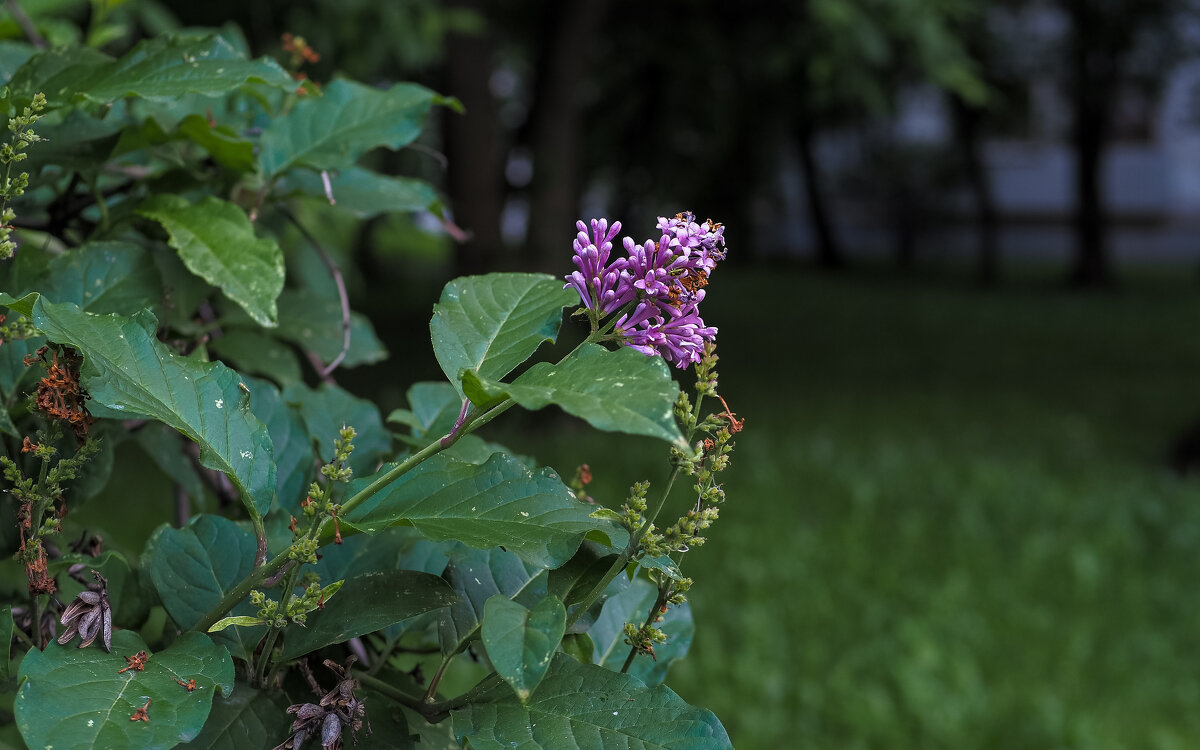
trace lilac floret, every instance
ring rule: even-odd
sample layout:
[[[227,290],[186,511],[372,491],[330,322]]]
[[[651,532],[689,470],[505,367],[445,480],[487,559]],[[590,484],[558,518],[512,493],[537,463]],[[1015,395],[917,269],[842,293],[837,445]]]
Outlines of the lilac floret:
[[[591,236],[588,235],[588,226],[581,221],[577,222],[578,233],[573,245],[575,252],[573,260],[578,269],[567,277],[567,287],[572,287],[579,293],[584,305],[607,315],[619,308],[625,302],[618,299],[616,290],[627,259],[619,258],[608,264],[613,240],[622,227],[619,221],[609,225],[605,218],[591,221]]]
[[[715,339],[717,328],[704,325],[697,306],[704,300],[709,275],[726,255],[723,225],[708,220],[700,224],[690,212],[683,212],[671,218],[658,217],[659,239],[638,243],[628,236],[622,240],[626,255],[610,261],[612,242],[621,228],[619,221],[609,225],[606,219],[592,220],[590,226],[577,222],[578,233],[574,243],[576,271],[567,277],[567,285],[578,292],[586,307],[603,315],[625,310],[613,327],[614,337],[622,343],[648,356],[660,356],[667,362],[681,368],[700,361],[706,343]]]

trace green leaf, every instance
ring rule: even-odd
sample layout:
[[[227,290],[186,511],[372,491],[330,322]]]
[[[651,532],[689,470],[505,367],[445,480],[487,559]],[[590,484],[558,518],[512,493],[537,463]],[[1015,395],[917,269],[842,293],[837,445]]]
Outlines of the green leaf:
[[[232,626],[245,627],[250,627],[264,625],[268,624],[266,620],[255,616],[230,616],[221,619],[215,623],[208,629],[207,633],[218,633]]]
[[[279,506],[294,513],[305,495],[315,471],[313,464],[310,438],[298,410],[286,403],[282,393],[270,383],[252,378],[243,378],[242,382],[250,389],[251,401],[255,415],[261,419],[266,426],[277,457],[276,490]]]
[[[277,326],[276,300],[283,288],[284,268],[282,251],[273,239],[256,237],[253,226],[243,211],[234,204],[209,196],[194,204],[177,195],[159,194],[145,201],[138,210],[139,214],[162,224],[170,236],[170,243],[178,252],[185,265],[195,274],[221,289],[225,295],[242,307],[260,326]]]
[[[358,535],[346,538],[342,545],[330,545],[322,549],[321,558],[314,568],[323,580],[347,579],[368,573],[411,569],[439,577],[446,568],[449,559],[445,544],[434,543],[421,537],[413,528],[397,527],[370,536]]]
[[[148,423],[133,433],[134,440],[145,453],[147,458],[165,474],[179,484],[180,488],[195,502],[201,502],[205,496],[204,487],[193,463],[189,456],[185,454],[185,440],[164,424]]]
[[[452,606],[441,613],[439,620],[439,641],[443,655],[457,654],[477,637],[487,601],[498,593],[524,606],[533,606],[546,595],[546,577],[538,566],[523,561],[512,553],[500,549],[478,550],[459,545],[452,551],[445,575],[458,595],[458,599]]]
[[[623,630],[625,623],[631,622],[638,626],[644,623],[657,599],[657,587],[644,578],[636,578],[630,582],[618,575],[610,588],[620,589],[607,599],[599,616],[588,632],[594,643],[593,662],[615,671],[620,671],[630,651]],[[641,655],[636,657],[627,673],[642,679],[648,686],[663,683],[671,663],[685,656],[690,647],[695,632],[690,606],[686,603],[668,609],[662,620],[655,625],[667,635],[667,642],[654,645],[655,659]]]
[[[411,386],[406,394],[413,419],[407,423],[413,428],[412,434],[417,440],[426,443],[433,439],[447,434],[453,427],[462,406],[462,399],[449,383],[440,382],[418,382]],[[394,421],[389,414],[389,421]]]
[[[257,546],[254,536],[230,521],[218,516],[203,514],[196,517],[186,526],[177,530],[163,525],[152,535],[143,554],[143,565],[165,608],[177,625],[186,630],[194,626],[253,570]],[[228,630],[214,635],[214,639],[228,647],[235,657],[248,660],[266,629],[259,627]],[[244,600],[231,614],[252,615],[256,611]]]
[[[495,454],[483,466],[437,454],[386,486],[346,514],[343,525],[359,531],[373,531],[399,524],[410,524],[426,537],[436,541],[455,539],[480,550],[502,545],[527,561],[543,567],[555,567],[571,557],[587,533],[596,532],[617,544],[625,544],[626,530],[610,522],[590,518],[588,507],[577,501],[555,473],[547,469],[534,473],[509,454]],[[352,482],[346,494],[351,497],[377,478],[369,477]]]
[[[468,739],[473,750],[509,750],[513,747],[552,750],[567,747],[589,750],[624,748],[632,750],[722,750],[732,747],[728,735],[712,712],[690,706],[666,686],[647,688],[638,678],[579,663],[565,654],[556,654],[545,679],[524,706],[514,695],[494,702],[477,702],[451,712],[455,734]]]
[[[309,614],[305,628],[290,627],[286,633],[282,659],[292,659],[332,643],[341,643],[351,638],[376,631],[417,615],[451,605],[457,598],[450,586],[437,576],[414,571],[395,570],[362,574],[346,581],[338,596],[326,604],[324,609]]]
[[[353,747],[361,746],[365,750],[373,750],[380,747],[390,750],[433,750],[426,744],[415,745],[415,738],[410,730],[406,714],[401,705],[382,694],[368,688],[363,688],[361,694],[368,706],[371,734],[368,736],[360,732],[357,737],[357,746],[352,742],[347,744]]]
[[[347,537],[341,545],[328,545],[323,549],[315,570],[322,580],[350,579],[366,573],[399,570],[417,571],[440,577],[448,563],[447,543],[435,543],[425,539],[410,527],[396,527],[371,535],[356,535]],[[388,637],[397,637],[437,616],[432,612],[429,616],[420,616],[389,626],[385,631]]]
[[[354,166],[329,175],[330,189],[338,208],[364,219],[391,212],[414,212],[428,209],[439,201],[436,190],[428,182],[412,178],[385,176],[361,167]],[[309,170],[295,170],[279,183],[277,191],[284,194],[293,192],[327,200],[324,181],[319,173]]]
[[[31,44],[9,40],[0,41],[0,84],[10,81],[15,73],[37,50]]]
[[[522,703],[527,702],[532,692],[542,680],[565,632],[566,612],[562,602],[554,596],[547,596],[530,610],[502,595],[498,594],[490,598],[485,605],[484,618],[481,628],[481,636],[489,658],[497,672],[513,689]]]
[[[218,164],[238,172],[252,172],[255,166],[253,144],[226,126],[211,125],[207,119],[197,114],[190,114],[181,121],[177,128],[178,133],[205,149]]]
[[[74,171],[94,174],[100,170],[118,145],[122,125],[115,118],[101,119],[79,110],[71,110],[60,123],[36,125],[36,131],[44,140],[29,149],[27,158],[22,161],[21,168],[36,177],[47,167],[55,167],[57,173]]]
[[[593,542],[585,542],[567,564],[549,572],[548,591],[563,601],[568,607],[583,600],[594,587],[599,584],[617,559],[616,553],[610,548],[599,545]]]
[[[666,365],[660,358],[646,356],[625,346],[612,352],[596,344],[584,344],[559,364],[537,363],[510,384],[503,384],[467,373],[463,386],[491,394],[502,392],[527,409],[536,410],[552,404],[602,430],[654,437],[680,444],[684,442],[672,410],[679,393],[678,386],[671,378]]]
[[[239,376],[220,363],[205,363],[175,355],[156,338],[157,320],[146,310],[129,317],[92,315],[71,304],[53,304],[31,294],[20,301],[0,292],[0,304],[22,312],[29,307],[34,326],[53,341],[72,346],[83,354],[82,382],[95,404],[130,418],[143,417],[160,420],[191,438],[201,447],[200,462],[206,467],[226,473],[242,492],[242,499],[252,516],[260,516],[269,508],[275,492],[275,468],[268,429],[250,412],[248,397],[238,388]]]
[[[327,363],[339,356],[343,348],[343,330],[341,304],[336,296],[318,296],[308,290],[285,289],[278,298],[279,326],[272,334],[317,355],[320,360]],[[379,362],[387,358],[387,351],[378,338],[371,323],[361,314],[352,311],[350,348],[339,367],[346,368]]]
[[[165,650],[154,654],[134,631],[119,631],[114,633],[111,654],[97,648],[80,649],[51,643],[44,651],[29,651],[22,662],[19,675],[21,682],[14,708],[16,723],[29,747],[51,747],[168,748],[196,737],[209,715],[216,689],[227,694],[233,689],[234,665],[228,653],[205,635],[193,632],[184,633]],[[151,655],[142,671],[127,670],[126,658],[144,650]],[[148,704],[146,709],[149,721],[130,721],[135,712]],[[190,692],[176,681],[195,680],[196,689]]]
[[[363,153],[381,146],[398,149],[413,141],[420,133],[430,107],[437,97],[433,92],[415,84],[401,83],[382,90],[340,78],[329,84],[322,95],[301,100],[288,114],[273,119],[259,140],[259,162],[266,176],[275,176],[294,166],[304,166],[320,170],[343,169],[351,167]]]
[[[281,694],[256,690],[243,683],[236,683],[232,694],[228,696],[217,696],[213,702],[211,712],[201,732],[187,747],[197,750],[240,750],[244,748],[270,748],[287,736],[292,716],[286,715],[287,702]]]
[[[594,644],[590,637],[587,633],[569,633],[564,636],[561,647],[563,652],[583,664],[592,664],[592,657],[594,649]]]
[[[662,573],[672,580],[677,581],[682,580],[683,576],[681,571],[673,559],[668,555],[663,555],[658,557],[648,557],[644,556],[636,561],[639,566],[651,570],[656,570]]]
[[[76,89],[73,82],[83,78],[89,69],[109,65],[113,62],[112,58],[97,50],[80,46],[54,48],[38,51],[17,69],[9,83],[12,101],[24,105],[36,92],[46,93],[49,107],[58,107],[66,105]]]
[[[15,438],[21,437],[14,424],[7,410],[0,405],[0,432]]]
[[[286,402],[297,406],[311,439],[317,443],[319,456],[323,463],[333,459],[334,443],[342,426],[352,426],[356,429],[355,448],[348,462],[357,475],[373,472],[379,465],[382,459],[391,452],[391,434],[383,426],[379,411],[372,402],[358,398],[336,385],[323,383],[315,390],[301,384],[288,385],[282,396]]]
[[[228,361],[240,372],[269,378],[281,386],[302,381],[303,377],[297,356],[290,346],[256,330],[235,328],[223,332],[222,336],[211,341],[208,345],[211,352]]]
[[[562,308],[572,303],[573,292],[564,289],[561,280],[546,275],[505,273],[459,278],[446,285],[435,308],[430,327],[435,354],[444,373],[460,394],[462,370],[472,370],[485,380],[499,380],[530,357],[543,342],[555,340],[562,320]]]
[[[89,312],[100,314],[110,313],[133,314],[161,295],[162,282],[145,249],[133,244],[103,241],[90,243],[53,257],[33,285],[47,301],[74,304]]]
[[[61,106],[79,97],[98,103],[108,103],[127,96],[135,96],[152,99],[169,99],[186,94],[223,95],[246,83],[261,83],[286,89],[294,88],[294,80],[272,59],[248,60],[222,37],[213,35],[197,38],[162,36],[142,41],[118,60],[97,53],[91,54],[44,52],[34,56],[14,77],[14,89],[24,92],[44,91],[51,106]],[[25,71],[35,64],[38,68],[35,75]],[[50,55],[57,57],[42,61],[38,58]]]
[[[0,653],[0,682],[8,681],[11,673],[10,650],[13,634],[14,625],[11,614],[11,605],[4,605],[0,610],[0,644],[5,644],[3,653]]]

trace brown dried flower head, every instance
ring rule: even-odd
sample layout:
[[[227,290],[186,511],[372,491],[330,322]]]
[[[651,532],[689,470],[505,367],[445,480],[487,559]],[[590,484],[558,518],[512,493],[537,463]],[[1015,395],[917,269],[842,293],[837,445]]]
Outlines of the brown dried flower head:
[[[343,733],[346,727],[351,729],[353,743],[357,745],[356,732],[362,728],[365,720],[365,701],[356,697],[355,692],[359,684],[351,675],[350,666],[356,658],[351,656],[344,667],[330,660],[325,660],[323,664],[337,675],[339,681],[336,686],[322,697],[318,703],[294,704],[288,707],[287,712],[296,716],[292,724],[292,735],[272,750],[294,750],[302,747],[309,738],[320,735],[322,750],[339,750],[344,746]],[[314,689],[319,693],[318,686],[309,673]],[[368,722],[366,734],[372,733]]]
[[[106,590],[107,580],[97,572],[92,570],[96,583],[90,584],[63,612],[59,621],[66,629],[57,639],[59,644],[64,645],[72,641],[77,634],[81,637],[80,649],[92,644],[99,635],[106,652],[111,651],[112,623],[111,609]]]

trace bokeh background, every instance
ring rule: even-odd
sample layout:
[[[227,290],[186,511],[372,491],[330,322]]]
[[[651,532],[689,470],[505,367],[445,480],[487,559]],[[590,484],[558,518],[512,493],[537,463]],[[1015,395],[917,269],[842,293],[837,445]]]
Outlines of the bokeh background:
[[[392,352],[389,362],[338,374],[341,384],[395,407],[412,381],[437,377],[426,328],[430,305],[452,275],[503,269],[568,273],[575,219],[608,216],[639,241],[651,236],[656,216],[688,209],[726,223],[731,256],[713,277],[703,315],[720,329],[722,392],[747,424],[726,480],[729,500],[709,545],[687,556],[697,631],[691,655],[668,678],[685,699],[718,712],[739,748],[1194,748],[1200,745],[1200,489],[1190,470],[1200,462],[1200,10],[1191,0],[815,0],[705,3],[686,0],[214,0],[144,6],[143,24],[241,25],[255,54],[281,55],[281,33],[301,35],[322,55],[306,72],[319,83],[343,72],[371,83],[414,80],[462,100],[466,115],[445,111],[415,149],[369,157],[389,172],[425,177],[441,187],[452,225],[424,215],[321,222],[321,235],[349,273],[355,307],[369,314]],[[596,498],[619,505],[630,482],[666,475],[662,445],[591,433],[561,415],[542,414],[505,420],[492,435],[571,474],[580,463],[591,465]]]

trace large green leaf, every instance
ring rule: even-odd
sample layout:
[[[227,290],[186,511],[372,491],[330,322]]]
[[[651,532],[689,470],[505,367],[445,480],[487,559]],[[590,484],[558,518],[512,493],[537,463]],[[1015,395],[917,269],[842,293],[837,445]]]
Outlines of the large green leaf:
[[[481,636],[489,658],[496,671],[514,690],[520,701],[524,703],[545,676],[551,660],[565,632],[566,611],[564,605],[557,597],[548,596],[529,609],[499,594],[489,599],[485,606]]]
[[[546,577],[538,566],[523,561],[514,554],[500,549],[478,550],[459,545],[452,551],[445,575],[459,596],[456,602],[439,615],[439,641],[443,655],[456,654],[478,636],[486,604],[494,595],[500,594],[530,608],[546,595]]]
[[[412,212],[426,210],[438,202],[437,192],[428,182],[413,178],[385,176],[361,167],[354,166],[329,175],[330,189],[338,208],[349,212],[360,218],[371,218],[380,214],[392,212]],[[309,170],[297,170],[281,181],[278,190],[283,193],[292,192],[327,199],[324,181],[319,173]]]
[[[14,75],[13,90],[19,93],[44,91],[51,106],[62,106],[79,97],[98,103],[108,103],[127,96],[136,96],[153,99],[168,99],[186,94],[223,95],[244,84],[254,82],[290,89],[296,84],[283,68],[268,58],[248,60],[222,37],[214,35],[202,37],[183,37],[161,36],[143,41],[117,60],[95,53],[49,51],[36,54]]]
[[[451,605],[457,598],[450,586],[439,577],[415,571],[395,570],[365,573],[346,580],[338,595],[325,604],[324,609],[309,614],[304,628],[291,628],[286,632],[283,659],[292,659],[332,643],[342,643],[350,638],[377,631],[414,616]]]
[[[598,344],[584,344],[559,364],[538,363],[508,385],[467,373],[462,387],[475,402],[488,402],[506,394],[526,409],[536,410],[552,404],[602,430],[654,437],[678,443],[684,442],[672,409],[680,391],[661,358],[646,356],[625,346],[611,352]]]
[[[111,654],[97,648],[80,649],[51,643],[44,651],[28,651],[18,672],[21,682],[14,708],[16,723],[30,748],[169,748],[196,737],[210,713],[216,689],[227,695],[232,690],[235,668],[228,652],[201,633],[184,633],[165,650],[154,654],[134,631],[117,631],[113,636]],[[143,671],[125,670],[126,659],[143,650],[150,654]],[[133,714],[146,703],[147,721],[130,721]],[[196,688],[189,692],[179,681],[195,680]]]
[[[432,91],[414,84],[401,83],[384,90],[342,79],[329,83],[321,96],[303,99],[289,114],[273,119],[259,140],[259,162],[265,175],[274,176],[294,166],[304,166],[321,170],[350,168],[363,153],[381,146],[398,149],[413,141],[420,133],[430,107],[439,99]]]
[[[535,473],[510,455],[496,453],[483,466],[437,454],[373,495],[344,516],[347,527],[362,531],[373,531],[399,524],[410,524],[428,538],[438,541],[453,539],[483,550],[500,545],[540,567],[556,567],[570,558],[586,535],[595,531],[611,543],[623,544],[627,534],[620,526],[609,521],[591,518],[589,508],[575,499],[556,474],[547,468]],[[376,477],[368,477],[351,483],[347,498],[365,487]]]
[[[270,437],[265,426],[250,411],[248,395],[239,388],[238,374],[219,363],[205,363],[175,355],[156,338],[157,320],[146,310],[129,317],[89,314],[70,304],[54,304],[31,294],[18,301],[0,292],[0,304],[31,316],[34,326],[53,341],[72,346],[85,356],[81,378],[94,404],[125,416],[157,419],[184,433],[201,447],[200,460],[204,466],[226,473],[242,492],[242,500],[253,515],[265,514],[275,493],[275,468]]]
[[[292,717],[285,713],[288,703],[281,693],[256,690],[241,682],[235,684],[232,694],[228,696],[217,696],[213,702],[211,712],[200,734],[187,746],[198,750],[241,750],[245,748],[269,748],[287,736]]]
[[[378,409],[372,402],[358,398],[336,385],[323,383],[315,390],[301,384],[290,384],[283,392],[284,400],[298,408],[311,439],[317,443],[319,456],[323,462],[331,460],[334,454],[334,443],[342,426],[352,426],[356,429],[355,448],[349,463],[356,474],[366,474],[374,471],[391,449],[391,434],[384,428]]]
[[[99,314],[110,313],[132,314],[156,301],[162,293],[160,277],[144,248],[130,244],[104,241],[90,243],[53,257],[33,286],[48,301],[76,304],[86,311]]]
[[[0,433],[6,434],[12,437],[17,438],[21,437],[7,410],[0,405]]]
[[[149,540],[143,558],[143,565],[165,608],[177,625],[186,630],[194,626],[253,570],[257,546],[254,536],[227,519],[202,513],[180,530],[161,526]],[[227,628],[213,635],[214,640],[223,643],[238,658],[249,659],[265,631],[263,627]],[[236,615],[251,615],[255,612],[248,602],[243,602],[230,613]]]
[[[410,427],[413,440],[416,444],[423,445],[428,443],[432,438],[444,436],[452,429],[462,406],[462,400],[450,384],[443,382],[418,382],[411,386],[406,394],[410,409],[398,409],[389,414],[387,421],[405,424]]]
[[[47,96],[49,106],[58,107],[68,104],[77,88],[74,84],[85,77],[89,68],[98,68],[112,64],[113,58],[91,47],[77,46],[57,47],[38,51],[16,70],[9,83],[12,100],[19,104],[26,102],[36,93],[41,92]]]
[[[305,495],[314,473],[311,445],[304,422],[298,411],[287,403],[280,391],[268,382],[250,378],[242,378],[251,393],[251,401],[255,415],[261,419],[267,427],[277,458],[276,489],[279,506],[290,512],[296,512]]]
[[[278,304],[280,325],[271,333],[279,338],[289,341],[317,355],[322,362],[332,362],[343,350],[343,330],[341,304],[335,293],[331,296],[323,295],[307,290],[286,289],[279,295]],[[376,363],[387,358],[387,351],[378,338],[369,320],[357,312],[352,312],[350,348],[339,367],[349,368],[359,365]]]
[[[211,340],[208,346],[211,352],[228,361],[240,372],[269,378],[282,386],[303,380],[303,376],[297,355],[290,346],[258,330],[233,328],[224,331],[222,337]],[[254,408],[257,414],[258,408],[257,401]]]
[[[8,82],[18,69],[37,51],[31,44],[7,40],[0,42],[0,82]]]
[[[531,356],[543,342],[555,340],[562,320],[562,308],[572,303],[573,293],[564,289],[561,280],[546,275],[505,273],[455,279],[444,287],[439,302],[435,305],[430,327],[434,351],[443,371],[461,395],[460,377],[463,370],[473,371],[484,379],[495,380],[502,378]]]
[[[599,616],[588,632],[594,643],[593,662],[615,671],[621,670],[631,648],[625,643],[624,626],[628,621],[638,626],[643,624],[657,598],[658,589],[645,578],[636,578],[631,582],[618,575],[610,589],[619,589],[607,599]],[[638,677],[650,686],[662,683],[671,664],[686,655],[693,638],[694,626],[690,605],[671,606],[662,620],[655,625],[667,635],[667,642],[654,646],[655,658],[642,655],[636,656],[627,673]]]
[[[314,570],[324,582],[353,578],[366,573],[401,570],[417,571],[440,577],[446,569],[448,560],[447,549],[454,543],[434,543],[424,538],[411,527],[396,527],[371,535],[355,535],[347,537],[341,545],[328,545],[322,549],[321,557]],[[427,616],[418,616],[390,626],[385,631],[388,637],[396,637],[435,618],[437,613],[431,613]]]
[[[100,170],[118,145],[122,124],[114,118],[102,119],[79,110],[71,110],[61,122],[37,126],[37,134],[45,139],[29,150],[26,159],[22,160],[21,168],[36,178],[47,167],[56,167],[54,177],[60,177],[63,171],[75,171],[94,174]]]
[[[4,605],[0,610],[0,643],[5,644],[4,651],[0,655],[0,683],[8,680],[11,672],[10,651],[14,625],[11,614],[11,605]]]
[[[494,702],[477,702],[452,712],[455,734],[468,739],[473,750],[511,750],[514,746],[530,750],[556,750],[567,747],[583,750],[607,750],[614,747],[629,750],[721,750],[732,747],[727,734],[713,712],[690,706],[666,686],[649,688],[633,676],[612,672],[601,667],[581,664],[565,654],[555,655],[548,674],[524,706],[514,695]]]
[[[177,128],[178,133],[205,149],[213,157],[215,161],[225,167],[240,172],[252,172],[255,166],[253,144],[247,139],[242,137],[226,126],[213,125],[203,115],[191,114],[183,118]]]
[[[170,242],[190,271],[222,290],[224,294],[243,308],[260,326],[277,326],[276,300],[283,288],[284,266],[282,251],[273,239],[256,237],[253,225],[243,211],[233,204],[209,195],[194,205],[178,195],[160,194],[152,197],[139,207],[138,213],[162,224],[170,236]]]
[[[151,422],[138,429],[133,436],[136,443],[144,452],[147,458],[165,474],[177,483],[184,493],[197,503],[203,501],[205,494],[203,484],[191,459],[185,452],[185,439],[165,425]]]
[[[369,688],[362,688],[361,693],[367,706],[371,732],[369,736],[362,732],[358,732],[356,745],[353,741],[343,743],[343,747],[360,747],[364,750],[373,750],[386,748],[386,750],[437,750],[424,743],[416,744],[416,738],[411,731],[407,716],[402,706],[386,696]],[[460,750],[456,744],[455,750]]]

